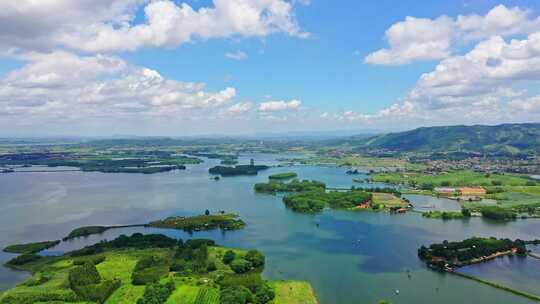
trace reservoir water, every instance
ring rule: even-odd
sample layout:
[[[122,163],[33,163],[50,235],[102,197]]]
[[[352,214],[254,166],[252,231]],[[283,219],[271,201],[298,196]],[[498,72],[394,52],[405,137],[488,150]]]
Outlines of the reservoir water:
[[[279,196],[257,194],[252,191],[254,183],[267,180],[268,175],[278,172],[295,171],[301,178],[322,180],[332,187],[358,186],[344,168],[311,166],[277,167],[253,176],[230,177],[215,181],[211,179],[206,170],[220,161],[207,159],[203,164],[191,166],[186,170],[149,175],[137,174],[113,174],[74,172],[16,173],[0,175],[0,246],[24,242],[60,239],[77,227],[87,225],[113,225],[143,223],[168,216],[201,214],[205,210],[238,212],[249,225],[244,230],[224,233],[219,231],[197,233],[193,236],[212,238],[222,245],[243,248],[258,248],[267,254],[267,265],[264,276],[269,279],[290,279],[307,280],[314,286],[322,304],[374,303],[384,298],[395,303],[531,303],[527,299],[462,278],[429,271],[418,259],[416,254],[418,246],[446,240],[459,240],[473,236],[489,236],[527,239],[540,238],[540,220],[522,220],[506,223],[486,221],[478,218],[446,221],[423,218],[418,212],[399,215],[380,213],[336,211],[329,210],[317,215],[296,214],[284,208]],[[90,244],[104,238],[111,239],[122,233],[129,234],[137,231],[163,233],[176,237],[189,238],[188,234],[178,231],[140,228],[128,228],[108,231],[102,235],[69,241],[49,250],[44,254],[56,254]],[[29,275],[2,267],[0,271],[0,289],[10,288]],[[508,266],[474,270],[496,281],[515,267],[519,274],[519,260],[513,260]],[[274,160],[288,155],[242,155],[242,163],[253,157],[257,163],[278,163]],[[531,286],[540,286],[540,277],[526,274]],[[12,255],[0,253],[0,262],[6,262]],[[527,258],[527,263],[540,263]]]

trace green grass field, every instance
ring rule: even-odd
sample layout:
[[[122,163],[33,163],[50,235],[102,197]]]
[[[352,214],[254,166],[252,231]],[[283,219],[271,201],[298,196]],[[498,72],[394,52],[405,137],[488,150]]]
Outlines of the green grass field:
[[[530,179],[516,175],[504,174],[488,174],[470,171],[471,170],[460,170],[437,174],[430,174],[415,172],[403,172],[381,173],[374,174],[372,177],[373,181],[378,182],[382,182],[396,184],[409,184],[414,183],[418,185],[427,184],[432,184],[436,187],[445,185],[454,187],[459,186],[492,186],[495,184],[499,184],[503,186],[525,186]]]
[[[273,303],[276,304],[317,304],[318,301],[314,292],[310,284],[306,282],[298,281],[276,281],[271,284],[275,290],[276,296]]]
[[[199,293],[200,287],[196,286],[182,285],[176,287],[176,289],[166,302],[166,304],[194,304],[197,297]]]
[[[394,207],[398,206],[403,207],[408,205],[399,198],[390,193],[373,193],[373,203],[376,204],[382,204],[386,206],[384,207]]]

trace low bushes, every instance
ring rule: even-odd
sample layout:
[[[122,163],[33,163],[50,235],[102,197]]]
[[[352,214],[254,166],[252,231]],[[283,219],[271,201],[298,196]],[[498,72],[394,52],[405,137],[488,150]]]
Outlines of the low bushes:
[[[229,264],[235,259],[236,255],[234,251],[230,250],[226,251],[222,259],[222,262],[227,265]]]
[[[104,303],[109,296],[117,289],[120,287],[121,283],[119,280],[108,280],[102,281],[100,276],[94,264],[90,261],[86,261],[83,265],[72,268],[69,272],[68,276],[68,280],[70,287],[80,299],[92,301],[99,303]]]
[[[79,266],[84,264],[87,262],[89,262],[95,265],[97,265],[105,261],[106,257],[104,256],[96,256],[98,257],[86,258],[81,258],[73,260],[73,265],[75,265]]]
[[[221,289],[220,294],[220,304],[242,304],[251,303],[253,300],[253,296],[249,289],[242,286],[234,287],[229,288]]]
[[[28,263],[36,261],[42,258],[41,256],[31,253],[29,254],[23,254],[16,257],[12,259],[5,264],[9,265],[14,266],[19,266],[24,265]]]
[[[154,283],[146,286],[143,296],[137,302],[137,304],[161,304],[166,302],[169,297],[175,289],[174,282],[170,281],[164,284]]]
[[[82,286],[78,286],[73,289],[78,296],[85,300],[93,301],[99,303],[104,303],[121,285],[121,280],[105,280],[98,284],[90,284]]]
[[[511,210],[504,209],[500,207],[496,206],[488,206],[490,207],[485,207],[481,208],[481,211],[482,217],[495,220],[512,220],[517,218],[517,214]]]
[[[71,290],[67,290],[62,292],[32,292],[11,294],[7,294],[2,297],[1,304],[33,304],[41,302],[57,302],[61,303],[68,302],[77,302],[81,299]]]
[[[221,287],[221,304],[227,304],[232,303],[239,304],[237,303],[243,304],[248,303],[263,304],[268,303],[274,299],[275,295],[273,290],[261,277],[259,273],[249,273],[251,274],[231,275],[226,275],[218,282]]]
[[[75,290],[76,287],[87,285],[100,283],[101,278],[94,264],[88,261],[81,266],[78,266],[73,268],[69,271],[68,280],[70,287]]]
[[[194,240],[189,240],[184,244],[180,242],[175,255],[175,259],[171,266],[171,271],[179,272],[183,274],[198,273],[204,273],[215,270],[217,268],[215,264],[211,265],[208,261],[208,245],[214,245],[214,242],[210,240],[200,239],[196,239]]]
[[[167,261],[161,258],[153,256],[149,256],[141,259],[137,263],[132,274],[132,283],[135,285],[145,285],[150,283],[154,283],[158,282],[160,278],[164,277],[169,271],[169,266]]]
[[[248,260],[244,259],[236,259],[232,261],[230,265],[231,269],[236,273],[240,274],[241,273],[245,273],[251,270],[252,265],[251,264]]]
[[[260,251],[254,250],[249,250],[245,256],[245,259],[250,262],[252,267],[259,267],[264,266],[265,262],[265,257]]]

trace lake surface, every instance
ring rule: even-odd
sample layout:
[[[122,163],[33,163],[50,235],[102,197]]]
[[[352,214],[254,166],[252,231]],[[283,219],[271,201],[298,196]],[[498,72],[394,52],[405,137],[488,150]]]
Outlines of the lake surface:
[[[267,266],[263,276],[269,279],[296,279],[309,281],[315,289],[322,304],[375,303],[382,298],[397,303],[531,303],[531,301],[469,280],[428,270],[418,259],[416,253],[419,245],[448,240],[459,240],[473,236],[490,236],[527,239],[539,238],[540,221],[533,220],[499,223],[477,219],[445,221],[422,218],[421,214],[394,215],[383,213],[328,211],[318,215],[297,214],[285,209],[279,196],[257,194],[252,191],[254,183],[267,180],[268,175],[279,172],[296,171],[301,178],[322,180],[332,187],[362,186],[351,179],[366,177],[346,175],[346,168],[308,166],[278,167],[262,172],[257,176],[228,177],[217,181],[211,180],[207,170],[219,160],[208,160],[203,164],[191,166],[186,170],[149,175],[137,174],[114,174],[75,172],[19,173],[0,175],[0,246],[16,243],[57,239],[64,237],[74,228],[85,225],[111,225],[143,223],[173,215],[188,215],[201,214],[204,210],[237,212],[249,223],[245,230],[224,233],[219,231],[197,233],[193,236],[211,238],[226,246],[261,249],[267,256]],[[49,250],[44,254],[56,254],[90,244],[104,238],[111,239],[122,233],[128,234],[139,231],[165,234],[189,239],[189,234],[180,231],[139,228],[127,228],[108,231],[102,235],[72,240]],[[0,288],[9,288],[29,275],[0,267]],[[275,159],[290,156],[282,155],[242,155],[242,164],[252,158],[258,163],[277,163]],[[6,262],[12,255],[1,253],[0,262]]]
[[[513,288],[535,294],[539,294],[540,270],[540,260],[530,257],[501,257],[485,263],[472,265],[458,269],[459,272],[478,277],[490,281],[494,281]]]

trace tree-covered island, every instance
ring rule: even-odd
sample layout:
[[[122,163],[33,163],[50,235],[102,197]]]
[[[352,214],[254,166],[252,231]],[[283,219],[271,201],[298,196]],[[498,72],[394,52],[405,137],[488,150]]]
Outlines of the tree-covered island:
[[[314,213],[320,212],[325,208],[357,210],[386,210],[396,212],[405,212],[409,209],[409,204],[400,198],[401,194],[398,190],[391,188],[354,188],[336,191],[334,190],[328,191],[325,183],[318,181],[296,179],[289,182],[270,180],[266,183],[258,183],[254,185],[255,192],[260,193],[271,194],[284,193],[283,201],[286,206],[295,212]]]
[[[188,231],[198,231],[218,229],[227,230],[235,230],[244,228],[247,224],[242,220],[240,219],[238,215],[234,214],[208,214],[203,215],[188,217],[181,216],[169,217],[165,219],[151,222],[144,226],[159,228],[163,228],[176,229]]]
[[[209,173],[212,174],[224,176],[252,175],[257,175],[259,171],[265,170],[270,167],[266,165],[257,165],[251,164],[249,165],[225,166],[216,166],[209,169]]]
[[[297,173],[293,172],[282,172],[284,173],[279,173],[273,174],[268,177],[271,180],[285,180],[295,178],[298,176]]]
[[[428,247],[422,246],[418,249],[418,257],[423,261],[431,268],[443,271],[453,271],[457,268],[464,266],[488,261],[497,257],[516,254],[517,255],[525,256],[527,252],[526,244],[539,244],[540,240],[529,241],[504,239],[474,237],[458,242],[452,242],[444,241],[441,243],[433,244]]]

